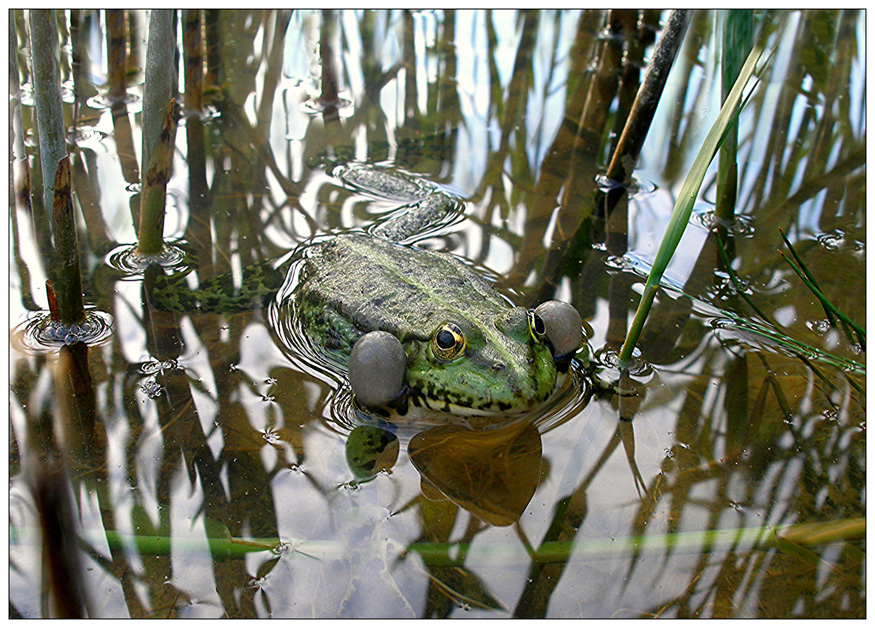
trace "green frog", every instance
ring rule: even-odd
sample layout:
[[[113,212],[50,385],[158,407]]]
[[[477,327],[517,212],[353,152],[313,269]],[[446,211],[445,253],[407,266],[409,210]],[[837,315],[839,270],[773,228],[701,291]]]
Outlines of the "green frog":
[[[369,231],[342,234],[307,244],[297,257],[293,280],[286,291],[267,288],[258,298],[289,299],[296,326],[306,334],[311,344],[348,368],[348,378],[357,402],[367,408],[393,408],[403,415],[410,404],[460,415],[488,415],[526,412],[547,400],[556,385],[557,373],[565,370],[582,341],[581,317],[570,304],[551,300],[533,309],[512,306],[475,269],[454,255],[417,248],[410,240],[435,225],[453,219],[463,206],[457,199],[434,184],[395,169],[355,163],[336,167],[331,173],[350,187],[402,203],[402,207]],[[247,289],[232,296],[241,302],[250,299],[272,273],[262,270],[252,279],[243,279]],[[221,306],[222,301],[208,285],[188,295],[197,299],[199,307]]]

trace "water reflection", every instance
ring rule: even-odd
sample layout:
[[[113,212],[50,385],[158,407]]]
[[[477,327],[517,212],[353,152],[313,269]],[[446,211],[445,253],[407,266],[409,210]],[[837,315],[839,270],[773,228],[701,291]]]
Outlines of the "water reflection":
[[[137,159],[146,12],[61,11],[61,26],[95,34],[96,48],[79,59],[76,147],[70,150],[77,205],[83,216],[83,276],[87,302],[113,316],[113,335],[99,347],[10,355],[10,609],[23,617],[49,616],[54,598],[41,544],[67,538],[44,534],[26,459],[59,460],[84,549],[77,550],[92,616],[378,617],[859,616],[865,612],[865,382],[859,345],[838,328],[823,332],[824,311],[775,251],[786,233],[837,308],[863,319],[865,266],[865,22],[862,11],[788,12],[775,59],[740,119],[739,225],[754,224],[725,248],[745,290],[730,288],[710,221],[693,223],[639,347],[647,373],[629,383],[629,396],[608,394],[584,373],[557,393],[560,412],[491,429],[429,424],[362,430],[340,383],[292,361],[264,310],[223,313],[162,311],[139,279],[122,281],[101,262],[118,245],[135,241],[141,169]],[[185,65],[185,133],[177,134],[173,211],[166,236],[186,240],[195,253],[199,282],[275,260],[309,239],[367,225],[386,208],[334,185],[323,169],[327,158],[391,163],[450,188],[468,201],[466,222],[421,244],[461,255],[521,303],[538,303],[548,296],[572,301],[592,329],[597,357],[615,351],[625,334],[640,283],[720,88],[714,82],[714,13],[696,12],[634,178],[654,182],[654,191],[621,197],[610,212],[595,183],[625,112],[621,92],[632,91],[661,17],[660,11],[191,11],[179,15],[203,39],[202,64]],[[14,10],[19,118],[12,119],[15,166],[10,313],[15,323],[44,305],[44,230],[22,200],[24,162],[39,189],[25,19]],[[323,94],[323,47],[333,47],[337,94],[353,103],[341,112],[309,112],[300,105]],[[126,82],[105,76],[99,63],[118,17],[124,17]],[[728,311],[757,326],[713,326]],[[196,67],[203,71],[200,104],[187,80]],[[763,336],[763,323],[742,294],[776,324]],[[703,192],[703,217],[715,196],[709,183]],[[65,47],[65,77],[74,75]]]
[[[541,441],[537,428],[530,423],[524,423],[486,431],[477,431],[455,426],[435,427],[413,436],[408,446],[410,460],[423,477],[422,494],[428,499],[447,499],[489,524],[500,526],[506,526],[518,521],[533,496],[540,479],[542,458]]]

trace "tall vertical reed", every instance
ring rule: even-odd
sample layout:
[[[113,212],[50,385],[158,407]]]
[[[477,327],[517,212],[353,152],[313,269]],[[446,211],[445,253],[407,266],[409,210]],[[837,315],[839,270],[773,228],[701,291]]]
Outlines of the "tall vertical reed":
[[[753,10],[734,9],[721,12],[724,18],[723,25],[721,59],[723,100],[727,98],[746,58],[753,44]],[[732,123],[727,131],[719,155],[718,165],[716,215],[724,224],[733,218],[736,204],[738,171],[737,162],[738,140],[738,124]]]
[[[107,97],[112,103],[124,100],[126,90],[127,56],[126,11],[122,9],[105,9],[105,15],[107,50],[107,79],[109,86]]]
[[[62,324],[71,325],[83,321],[85,317],[82,293],[76,229],[73,207],[70,168],[67,152],[58,65],[59,44],[55,11],[41,9],[28,11],[29,19],[34,87],[34,99],[39,137],[39,149],[43,181],[43,196],[44,206],[50,217],[53,248],[47,261],[47,275],[54,286],[59,318]]]
[[[52,185],[55,180],[59,162],[67,155],[65,139],[65,130],[57,56],[59,43],[56,25],[56,14],[54,10],[40,9],[28,10],[33,74],[34,102],[36,113],[43,186],[43,206],[50,213],[53,202],[53,192]]]
[[[688,223],[695,201],[708,169],[721,143],[727,128],[734,122],[741,107],[744,89],[749,79],[754,75],[757,63],[764,49],[766,35],[762,35],[749,54],[741,71],[700,149],[688,173],[677,199],[669,222],[649,274],[632,324],[628,332],[620,352],[619,361],[622,368],[626,368],[631,361],[633,351],[653,303],[663,274],[675,252]]]
[[[73,206],[70,162],[68,157],[64,156],[57,165],[53,199],[53,219],[55,267],[54,279],[55,293],[60,321],[67,326],[83,321],[85,317],[78,250],[78,243]]]
[[[173,139],[175,135],[172,94],[176,75],[174,61],[176,45],[173,28],[173,10],[153,10],[150,17],[146,64],[142,126],[143,136],[141,171],[146,173],[144,177],[138,234],[138,250],[141,255],[159,255],[163,246],[163,235],[166,185],[172,160]],[[157,154],[159,144],[163,153]]]
[[[142,121],[143,137],[141,169],[144,173],[150,166],[151,154],[161,132],[167,104],[173,95],[173,88],[176,75],[174,64],[174,54],[176,43],[173,28],[173,10],[152,10],[150,16],[146,57]]]

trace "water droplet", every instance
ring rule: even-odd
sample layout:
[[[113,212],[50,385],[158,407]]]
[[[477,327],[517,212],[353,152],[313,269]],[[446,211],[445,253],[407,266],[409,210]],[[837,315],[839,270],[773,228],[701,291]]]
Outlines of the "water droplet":
[[[627,270],[631,267],[631,263],[624,256],[610,255],[605,257],[604,261],[604,265],[610,270],[620,271]]]
[[[261,589],[264,585],[266,581],[265,577],[260,578],[253,578],[248,581],[246,586],[250,589]]]
[[[700,211],[694,215],[694,219],[705,228],[712,231],[721,225],[728,233],[736,237],[745,238],[752,237],[755,232],[754,221],[752,217],[745,215],[739,215],[728,221],[722,220],[718,218],[716,212],[712,209]]]
[[[140,389],[148,398],[154,399],[160,396],[163,392],[163,387],[154,380],[152,379],[148,379],[141,383]]]
[[[813,331],[818,334],[823,335],[827,333],[830,329],[830,324],[828,319],[820,319],[822,320],[807,321],[806,326]]]
[[[838,250],[845,244],[844,234],[840,232],[835,232],[833,233],[820,235],[817,239],[818,243],[827,250]]]
[[[290,553],[293,551],[293,547],[291,543],[284,541],[282,541],[273,548],[272,552],[277,555],[282,555]]]

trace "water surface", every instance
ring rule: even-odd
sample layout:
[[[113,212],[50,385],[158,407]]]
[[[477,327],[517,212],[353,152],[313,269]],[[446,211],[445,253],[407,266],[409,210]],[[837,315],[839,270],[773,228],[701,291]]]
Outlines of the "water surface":
[[[710,175],[639,344],[640,361],[617,395],[615,359],[685,174],[720,107],[719,36],[723,18],[705,10],[695,13],[633,176],[636,184],[608,215],[598,185],[664,13],[652,11],[241,11],[205,10],[205,104],[193,111],[180,68],[180,119],[164,234],[183,248],[202,279],[286,255],[311,238],[368,226],[393,205],[345,188],[325,172],[331,162],[355,160],[389,164],[433,181],[465,200],[467,220],[440,228],[419,245],[455,253],[481,269],[509,299],[529,307],[551,297],[571,301],[584,317],[592,360],[583,353],[554,400],[533,417],[506,419],[486,428],[442,417],[390,422],[356,417],[342,375],[297,358],[294,334],[261,309],[240,313],[164,312],[151,309],[141,276],[112,269],[112,251],[134,242],[140,178],[140,121],[148,12],[130,12],[127,98],[112,100],[107,74],[106,20],[103,11],[61,12],[62,73],[67,120],[76,131],[71,149],[86,303],[113,317],[113,335],[80,355],[91,385],[78,388],[67,350],[33,351],[19,343],[20,323],[46,307],[45,270],[29,214],[15,207],[10,265],[10,610],[20,617],[48,616],[51,605],[29,461],[62,461],[76,529],[86,541],[78,555],[93,617],[860,617],[865,615],[865,349],[842,324],[831,325],[821,304],[781,256],[783,230],[835,308],[865,324],[865,20],[860,10],[755,14],[771,30],[771,61],[740,117],[737,220],[721,231],[733,273],[724,267],[713,228],[717,187]],[[16,20],[25,151],[34,177],[36,146],[24,20]]]

